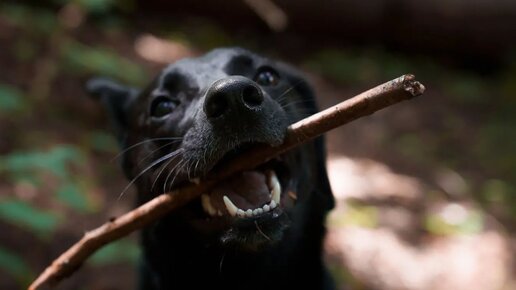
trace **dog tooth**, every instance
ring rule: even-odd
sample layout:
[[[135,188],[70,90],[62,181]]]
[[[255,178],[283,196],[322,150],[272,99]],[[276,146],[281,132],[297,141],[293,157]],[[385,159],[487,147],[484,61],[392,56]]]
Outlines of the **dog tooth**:
[[[202,194],[201,197],[201,202],[204,210],[212,216],[214,216],[215,215],[217,211],[216,210],[212,205],[211,203],[210,196],[205,194]]]
[[[245,213],[242,209],[238,209],[237,212],[237,216],[240,217],[245,217]]]
[[[261,208],[259,208],[255,210],[259,213],[257,214],[263,214],[264,210]]]
[[[253,211],[253,215],[255,215],[255,216],[259,214],[259,209],[254,209]]]
[[[270,176],[270,181],[272,189],[271,192],[271,200],[275,202],[278,205],[280,203],[281,191],[281,186],[277,177],[277,176],[273,170]]]
[[[245,216],[248,217],[252,217],[253,215],[253,211],[251,209],[247,209],[249,210],[245,211]]]
[[[270,211],[270,206],[267,204],[263,206],[263,211],[266,212]]]
[[[231,216],[235,216],[237,213],[238,209],[234,204],[227,196],[223,196],[223,201],[227,209]]]
[[[276,208],[277,205],[275,201],[273,199],[270,203],[270,208],[272,209]]]

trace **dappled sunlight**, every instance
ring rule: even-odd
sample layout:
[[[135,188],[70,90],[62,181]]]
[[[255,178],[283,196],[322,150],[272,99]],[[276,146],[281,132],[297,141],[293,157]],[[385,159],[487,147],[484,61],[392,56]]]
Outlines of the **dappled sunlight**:
[[[343,271],[349,271],[361,284],[375,289],[398,290],[454,290],[458,289],[479,290],[498,290],[507,285],[511,275],[513,259],[510,246],[510,241],[498,223],[493,223],[494,219],[470,203],[453,202],[440,198],[424,196],[435,192],[417,178],[395,173],[386,165],[373,160],[357,159],[341,156],[330,156],[328,163],[331,184],[338,202],[328,221],[329,232],[326,244],[328,252],[327,259],[337,276]],[[448,170],[442,170],[436,175],[438,185],[453,195],[465,194],[465,184],[458,173]]]
[[[144,34],[138,37],[137,37],[134,43],[134,48],[138,55],[146,60],[154,62],[159,63],[165,64],[170,63],[182,58],[192,56],[193,54],[192,49],[186,45],[182,43],[168,39],[159,38],[151,34]]]
[[[389,229],[367,229],[355,227],[348,228],[332,229],[327,238],[327,249],[332,257],[328,259],[333,263],[344,263],[351,273],[370,287],[389,290],[455,290],[459,289],[478,290],[500,290],[506,284],[510,274],[510,247],[504,236],[499,233],[492,231],[470,236],[456,236],[427,239],[423,245],[413,245],[405,242]]]
[[[407,200],[412,200],[420,198],[423,191],[423,185],[415,178],[395,173],[384,164],[370,159],[356,159],[343,156],[334,156],[330,155],[327,166],[330,180],[334,194],[337,199],[357,198],[361,199],[382,197],[385,198],[397,198]]]

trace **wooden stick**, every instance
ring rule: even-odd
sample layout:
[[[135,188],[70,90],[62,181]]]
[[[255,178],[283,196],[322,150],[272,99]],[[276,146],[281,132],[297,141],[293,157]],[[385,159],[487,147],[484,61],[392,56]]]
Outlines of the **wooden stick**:
[[[221,166],[219,170],[211,173],[198,185],[191,184],[171,192],[159,196],[114,220],[109,221],[100,227],[86,233],[83,238],[51,263],[38,278],[29,286],[28,290],[44,289],[56,285],[59,281],[73,273],[90,256],[101,247],[134,231],[140,229],[163,216],[172,210],[182,206],[207,191],[220,181],[242,170],[251,169],[288,150],[312,139],[330,130],[399,102],[410,99],[423,93],[425,89],[423,85],[416,81],[413,75],[404,75],[367,91],[363,93],[291,125],[288,129],[284,143],[278,147],[263,146],[252,148],[247,152],[240,155],[245,157],[235,158],[228,162],[226,166]]]

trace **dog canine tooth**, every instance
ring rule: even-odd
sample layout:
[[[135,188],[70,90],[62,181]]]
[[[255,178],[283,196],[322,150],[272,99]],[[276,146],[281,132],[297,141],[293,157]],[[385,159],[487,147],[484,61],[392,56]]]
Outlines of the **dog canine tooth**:
[[[227,209],[231,216],[235,216],[236,215],[238,210],[240,210],[234,204],[227,196],[223,196],[223,201]]]
[[[270,209],[273,209],[277,207],[277,205],[275,201],[273,199],[270,203]]]
[[[270,183],[272,188],[271,195],[271,200],[275,202],[277,206],[278,204],[279,206],[281,194],[281,186],[277,177],[274,171],[272,171],[270,177]]]
[[[213,206],[211,203],[210,196],[206,194],[202,194],[201,197],[201,201],[203,209],[210,215],[213,216],[217,213],[217,211]]]

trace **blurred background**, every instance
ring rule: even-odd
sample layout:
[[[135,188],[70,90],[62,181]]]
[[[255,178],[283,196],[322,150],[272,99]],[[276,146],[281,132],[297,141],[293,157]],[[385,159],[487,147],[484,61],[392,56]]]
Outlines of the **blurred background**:
[[[25,289],[40,271],[88,230],[133,208],[134,191],[117,198],[127,184],[114,158],[118,150],[102,108],[84,94],[83,83],[92,75],[104,75],[135,86],[146,84],[164,65],[183,57],[194,56],[219,46],[240,46],[292,63],[305,72],[316,90],[321,108],[326,108],[378,84],[407,73],[414,73],[428,88],[424,96],[387,109],[328,133],[329,171],[338,205],[329,217],[325,256],[340,289],[379,290],[458,290],[516,290],[515,252],[516,246],[516,6],[515,0],[367,0],[226,0],[222,1],[80,0],[5,1],[0,1],[0,289]],[[57,289],[134,289],[138,254],[136,233],[101,250]]]

